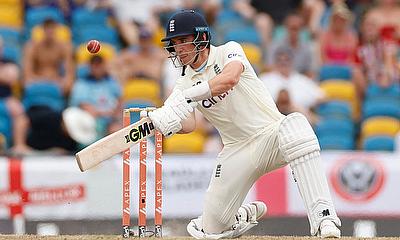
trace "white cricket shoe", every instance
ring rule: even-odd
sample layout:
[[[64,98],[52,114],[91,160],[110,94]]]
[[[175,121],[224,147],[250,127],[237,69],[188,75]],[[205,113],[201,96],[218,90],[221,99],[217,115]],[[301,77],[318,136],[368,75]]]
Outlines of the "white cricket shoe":
[[[330,220],[323,220],[320,225],[318,236],[322,238],[340,238],[341,234],[341,232],[337,226],[336,227],[335,223]]]

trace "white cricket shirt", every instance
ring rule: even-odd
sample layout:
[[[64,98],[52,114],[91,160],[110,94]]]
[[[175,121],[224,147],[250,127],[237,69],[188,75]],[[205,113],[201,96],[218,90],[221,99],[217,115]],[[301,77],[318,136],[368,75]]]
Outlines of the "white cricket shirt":
[[[228,91],[223,94],[204,100],[198,102],[199,104],[197,108],[212,125],[219,131],[224,145],[235,143],[247,139],[270,124],[277,121],[284,116],[278,110],[270,94],[262,82],[257,76],[247,58],[242,48],[238,43],[232,41],[217,47],[211,45],[207,65],[199,72],[194,71],[190,66],[187,66],[184,77],[183,75],[177,80],[175,88],[182,90],[189,88],[204,81],[208,81],[220,73],[221,73],[225,65],[232,61],[239,61],[244,65],[244,70],[241,75],[238,84]]]

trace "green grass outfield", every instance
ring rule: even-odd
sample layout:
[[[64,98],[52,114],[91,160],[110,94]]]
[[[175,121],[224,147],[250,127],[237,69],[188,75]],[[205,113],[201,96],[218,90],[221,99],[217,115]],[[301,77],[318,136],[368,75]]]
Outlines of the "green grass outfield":
[[[55,240],[105,240],[124,239],[120,236],[114,235],[72,235],[50,236],[23,235],[22,236],[8,235],[0,235],[0,240],[32,240],[41,239],[46,240],[44,239]],[[321,238],[313,237],[307,237],[285,236],[245,236],[240,238],[242,240],[307,240],[314,239],[316,240]],[[358,239],[377,240],[400,240],[400,237],[386,237],[366,238],[342,237],[341,240],[354,240]],[[191,239],[195,239],[188,237],[166,237],[162,240],[176,240]],[[158,238],[145,238],[148,239],[160,239]]]

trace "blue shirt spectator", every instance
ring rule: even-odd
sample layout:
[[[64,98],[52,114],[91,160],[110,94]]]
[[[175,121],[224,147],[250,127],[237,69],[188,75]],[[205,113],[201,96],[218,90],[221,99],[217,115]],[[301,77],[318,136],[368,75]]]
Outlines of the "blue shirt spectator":
[[[96,118],[98,129],[99,138],[100,137],[110,132],[110,125],[118,124],[118,119],[114,119],[121,114],[121,88],[118,82],[110,76],[108,74],[104,60],[99,56],[95,56],[91,58],[89,68],[89,74],[85,77],[78,80],[73,87],[70,99],[70,106],[77,106],[89,112]]]

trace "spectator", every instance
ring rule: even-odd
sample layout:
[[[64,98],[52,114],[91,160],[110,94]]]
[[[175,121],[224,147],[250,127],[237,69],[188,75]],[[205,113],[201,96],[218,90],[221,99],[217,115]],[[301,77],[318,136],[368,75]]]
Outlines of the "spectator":
[[[382,87],[386,87],[395,82],[399,82],[400,76],[399,71],[396,67],[396,46],[393,42],[385,41],[380,37],[379,28],[379,24],[372,19],[374,18],[365,17],[362,22],[360,31],[361,39],[360,44],[357,50],[356,56],[357,68],[353,71],[356,76],[354,79],[357,89],[361,96],[363,96],[366,86],[371,83],[374,83]]]
[[[11,117],[12,123],[12,139],[13,143],[11,151],[16,154],[25,154],[30,152],[29,148],[26,144],[26,133],[28,129],[28,119],[24,111],[24,109],[19,99],[12,95],[12,87],[17,85],[19,80],[20,75],[20,71],[16,63],[12,62],[8,60],[3,57],[3,47],[4,47],[2,38],[0,38],[0,101],[5,101],[7,109]]]
[[[294,105],[292,101],[289,93],[287,89],[282,88],[278,93],[276,101],[277,107],[282,114],[287,115],[294,112],[300,112],[304,114],[310,122],[313,125],[318,122],[319,119],[318,119],[317,115],[310,111],[305,110],[307,109],[300,108]]]
[[[96,131],[95,120],[89,113],[77,108],[68,108],[61,112],[46,106],[35,106],[28,109],[28,115],[30,120],[31,126],[27,141],[29,146],[36,150],[43,151],[50,151],[58,154],[75,153],[83,146],[88,145],[96,139]]]
[[[116,80],[109,76],[105,62],[101,56],[95,55],[90,60],[90,66],[89,64],[90,71],[89,75],[77,81],[72,89],[70,103],[73,106],[79,107],[89,113],[96,118],[97,129],[99,138],[105,135],[115,131],[122,126],[119,116],[121,116],[122,109],[121,104],[121,90],[120,86]]]
[[[352,18],[351,12],[344,3],[337,3],[332,6],[332,13],[329,26],[327,30],[321,34],[321,36],[319,40],[321,57],[321,64],[333,64],[352,65],[354,62],[354,55],[356,50],[357,44],[357,38],[354,32],[350,29],[350,25]]]
[[[378,0],[377,2],[378,4],[369,11],[367,12],[366,17],[369,21],[374,22],[377,26],[379,33],[380,31],[381,36],[388,40],[394,40],[400,41],[400,5],[398,0]]]
[[[44,34],[43,40],[39,41],[30,41],[26,43],[24,51],[25,53],[23,60],[25,85],[37,81],[53,81],[57,83],[63,91],[64,93],[68,94],[73,84],[74,74],[74,70],[72,46],[68,43],[57,40],[55,30],[58,24],[52,19],[46,19],[43,24]]]
[[[309,43],[301,42],[300,36],[300,32],[303,27],[304,22],[302,16],[295,13],[291,13],[286,17],[285,22],[285,27],[287,31],[286,39],[281,40],[281,39],[273,41],[270,48],[270,51],[268,51],[268,60],[267,62],[268,66],[272,66],[277,49],[284,47],[290,48],[294,55],[293,62],[295,70],[299,72],[308,76],[311,76],[312,70],[312,51]]]
[[[151,31],[141,27],[139,37],[139,44],[123,51],[120,55],[118,59],[116,59],[115,66],[113,67],[116,71],[116,74],[123,85],[127,81],[133,78],[144,78],[156,81],[161,84],[162,71],[163,71],[162,67],[165,59],[165,55],[164,51],[153,43],[152,38],[153,36]]]
[[[277,101],[282,89],[287,90],[290,96],[291,102],[296,104],[293,104],[293,108],[298,109],[305,109],[300,111],[304,113],[307,117],[311,115],[311,109],[324,100],[324,94],[317,84],[311,79],[306,76],[301,74],[294,70],[293,65],[293,58],[294,60],[293,52],[287,47],[277,48],[275,56],[275,70],[271,72],[262,74],[260,77],[271,94],[275,101]],[[281,101],[289,101],[284,99],[285,96],[280,96],[282,97]]]

